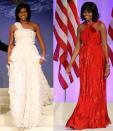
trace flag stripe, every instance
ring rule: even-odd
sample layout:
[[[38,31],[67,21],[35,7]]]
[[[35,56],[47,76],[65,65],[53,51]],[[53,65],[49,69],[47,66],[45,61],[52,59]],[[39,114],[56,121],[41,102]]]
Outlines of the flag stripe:
[[[60,38],[61,39],[63,40],[61,41],[64,41],[65,45],[67,42],[67,36],[66,35],[60,27],[57,21],[55,21],[55,29],[57,33],[58,31],[58,34]],[[65,39],[63,39],[61,38],[63,38]]]
[[[61,11],[61,9],[57,3],[56,7],[56,11],[58,14],[60,18],[64,23],[66,26],[67,22],[67,13]]]
[[[68,87],[68,85],[63,76],[62,77],[62,73],[60,73],[61,68],[61,64],[59,67],[59,69],[58,78],[60,83],[64,90],[65,89]]]
[[[69,5],[72,10],[74,16],[77,24],[81,23],[79,21],[79,19],[78,14],[74,12],[78,12],[76,7],[76,3],[72,0],[73,1],[70,1]]]
[[[58,58],[60,63],[59,67],[58,78],[60,83],[64,90],[65,89],[69,86],[69,84],[73,82],[76,75],[78,78],[79,69],[78,71],[78,66],[75,60],[74,64],[73,62],[71,73],[70,71],[70,75],[67,75],[66,73],[66,69],[69,64],[70,61],[73,53],[74,47],[75,49],[76,39],[76,33],[77,27],[79,23],[79,21],[77,11],[75,0],[70,0],[70,2],[67,2],[67,0],[57,0],[55,16],[54,29],[54,33],[56,38],[57,44],[54,54],[54,60],[58,60]]]
[[[110,40],[112,40],[110,44],[113,44],[112,42],[113,40],[113,9],[112,7],[111,17],[111,21],[109,25],[108,31],[109,37]],[[113,51],[112,46],[111,48],[109,44],[108,47],[108,51],[109,57],[111,61],[113,67],[113,52],[112,49]],[[109,42],[110,42],[111,41],[109,41]]]
[[[62,12],[63,13],[67,16],[67,10],[63,3],[62,2],[64,1],[58,0],[57,1],[58,6],[59,4],[60,9]]]
[[[113,67],[113,53],[110,47],[109,46],[108,44],[108,50],[109,56]]]
[[[73,25],[72,27],[72,22],[71,24],[69,17],[68,20],[68,29],[72,37],[74,45],[76,42],[76,35],[74,29]]]
[[[67,35],[67,27],[66,26],[62,21],[59,16],[57,12],[56,12],[55,16],[59,25],[59,26],[66,35]]]
[[[113,30],[109,24],[109,27],[108,32],[112,40],[113,40]]]
[[[112,12],[111,15],[113,19],[113,7],[112,9]]]
[[[63,53],[60,58],[60,62],[62,63],[65,59],[66,55],[67,57],[66,53],[67,55],[66,51],[67,53],[67,48],[65,44],[61,38],[59,36],[55,28],[54,27],[54,31],[57,41],[58,41],[57,44],[60,45],[58,46],[62,48],[64,52]]]

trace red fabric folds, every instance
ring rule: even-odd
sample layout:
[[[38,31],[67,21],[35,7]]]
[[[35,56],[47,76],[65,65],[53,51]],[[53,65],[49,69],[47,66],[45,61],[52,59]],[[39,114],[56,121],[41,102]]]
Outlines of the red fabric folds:
[[[107,125],[111,123],[109,118],[107,110],[106,91],[106,81],[104,78],[105,61],[105,57],[101,44],[101,39],[100,32],[96,31],[92,26],[87,26],[81,33],[81,39],[83,43],[83,44],[80,50],[79,66],[80,84],[80,93],[77,105],[73,113],[69,119],[66,124],[66,128],[67,127],[75,129],[96,128],[103,128],[107,126]]]

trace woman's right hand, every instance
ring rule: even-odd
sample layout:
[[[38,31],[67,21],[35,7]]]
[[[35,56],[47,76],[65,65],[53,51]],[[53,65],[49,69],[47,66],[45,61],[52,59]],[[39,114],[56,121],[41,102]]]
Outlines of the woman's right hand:
[[[12,61],[9,57],[8,59],[8,64],[9,66]]]
[[[69,66],[66,68],[66,73],[69,74],[70,74],[71,69],[71,65],[67,65]]]

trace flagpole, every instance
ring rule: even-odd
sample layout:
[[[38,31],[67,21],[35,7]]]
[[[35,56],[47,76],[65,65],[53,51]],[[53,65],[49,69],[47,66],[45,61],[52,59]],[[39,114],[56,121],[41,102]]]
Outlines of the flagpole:
[[[66,88],[64,91],[64,100],[66,103]]]

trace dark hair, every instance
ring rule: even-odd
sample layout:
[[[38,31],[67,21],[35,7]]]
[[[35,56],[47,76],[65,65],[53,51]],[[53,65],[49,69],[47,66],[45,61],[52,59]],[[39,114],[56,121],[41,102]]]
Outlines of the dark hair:
[[[27,10],[28,16],[27,20],[30,21],[31,14],[31,10],[29,5],[25,3],[23,3],[19,4],[16,8],[15,13],[17,23],[18,22],[20,22],[19,16],[18,15],[21,9],[25,8]]]
[[[91,2],[86,2],[82,5],[81,10],[81,19],[84,20],[85,20],[84,16],[83,15],[84,11],[92,12],[93,18],[92,19],[95,23],[99,18],[99,16],[98,9],[95,3]]]

